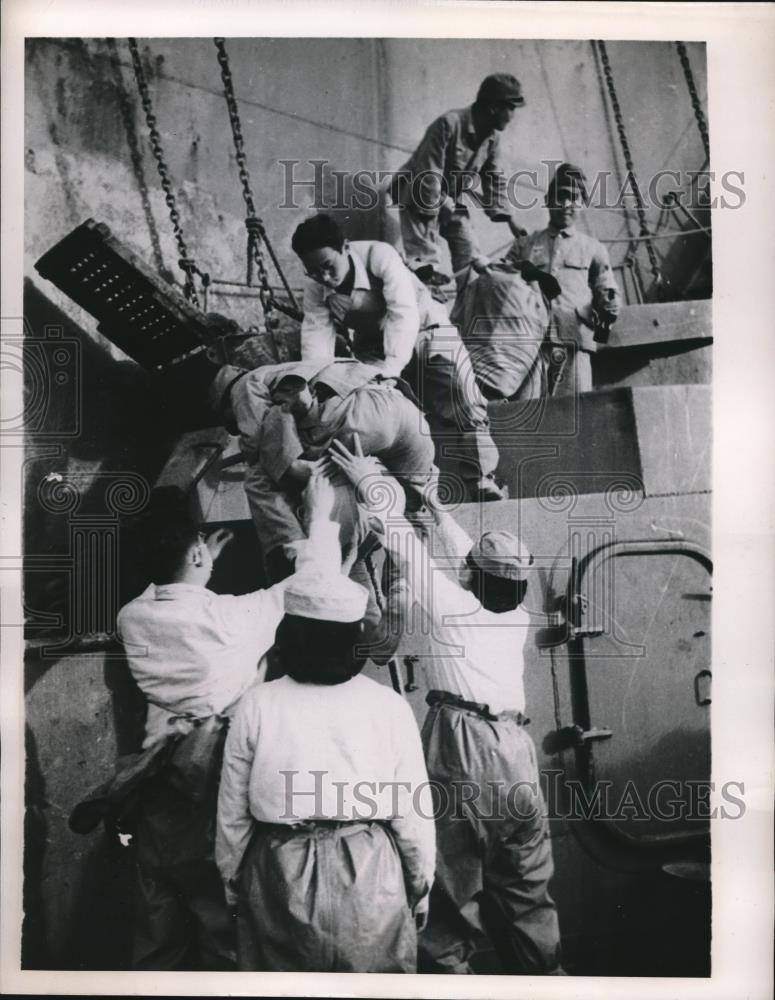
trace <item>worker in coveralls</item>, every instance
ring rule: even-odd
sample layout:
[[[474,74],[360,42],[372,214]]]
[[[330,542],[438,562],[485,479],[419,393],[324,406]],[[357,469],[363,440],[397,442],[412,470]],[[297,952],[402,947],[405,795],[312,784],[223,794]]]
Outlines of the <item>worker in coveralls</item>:
[[[363,663],[354,656],[367,597],[364,589],[340,573],[338,526],[329,523],[330,539],[299,550],[299,568],[285,590],[285,617],[278,631],[278,642],[288,675],[251,691],[236,713],[226,744],[218,806],[216,856],[229,899],[237,905],[238,960],[240,970],[289,971],[415,972],[416,966],[416,921],[422,922],[435,864],[435,842],[431,803],[418,798],[429,791],[420,738],[410,706],[391,689],[358,675]],[[331,486],[316,475],[309,489],[327,491]],[[322,534],[311,526],[311,541]]]
[[[514,208],[509,204],[505,179],[499,163],[499,135],[508,125],[517,109],[525,104],[520,83],[510,74],[499,73],[488,76],[481,84],[474,104],[466,108],[445,112],[429,126],[421,142],[410,158],[396,174],[391,186],[392,201],[400,206],[400,222],[405,255],[411,269],[428,284],[445,284],[451,279],[440,271],[440,235],[447,242],[455,275],[472,265],[476,268],[485,267],[490,262],[479,250],[472,230],[468,207],[471,200],[479,204],[493,222],[507,222],[515,237],[524,233],[517,222]]]
[[[447,790],[437,814],[437,866],[427,929],[420,942],[421,972],[471,973],[470,961],[482,926],[490,936],[505,974],[559,974],[560,944],[557,910],[548,890],[553,861],[534,745],[526,730],[523,651],[530,619],[522,605],[532,558],[516,536],[502,531],[487,531],[475,544],[447,513],[434,509],[433,551],[446,554],[445,566],[458,569],[457,583],[445,575],[402,513],[402,494],[395,483],[395,504],[370,508],[384,523],[386,549],[402,566],[411,597],[426,611],[432,624],[433,648],[425,667],[431,688],[422,737],[429,777]],[[356,487],[379,472],[372,459],[353,454],[337,442],[332,447],[332,459]]]
[[[301,341],[302,359],[326,361],[344,353],[378,369],[386,379],[403,374],[417,395],[426,414],[437,448],[437,458],[449,453],[458,460],[468,499],[497,500],[505,495],[493,476],[499,455],[490,435],[486,404],[477,387],[468,354],[442,303],[434,300],[427,288],[411,273],[392,246],[378,241],[347,242],[338,224],[324,213],[304,221],[295,231],[291,244],[302,262],[309,279],[305,287]]]
[[[323,366],[319,363],[291,362],[248,370],[230,365],[221,366],[209,389],[209,399],[214,412],[229,432],[239,436],[240,449],[246,464],[244,488],[264,558],[267,574],[275,583],[293,572],[292,546],[307,536],[298,514],[301,492],[308,482],[314,463],[304,460],[293,417],[273,404],[271,387],[277,377],[293,373],[304,379],[312,377]],[[345,549],[364,540],[365,529],[349,488],[336,490],[337,507],[334,515],[342,526],[342,542]],[[262,460],[262,444],[264,457],[272,460],[269,469]]]
[[[567,357],[554,387],[554,395],[565,395],[589,391],[593,389],[591,357],[598,347],[594,336],[599,328],[608,329],[617,319],[621,305],[621,295],[604,245],[595,238],[577,230],[575,224],[588,200],[585,175],[579,166],[561,162],[547,188],[546,203],[549,213],[549,227],[527,236],[517,238],[505,261],[521,271],[523,278],[540,285],[542,276],[551,275],[559,284],[559,294],[551,300],[550,339]]]
[[[181,503],[153,509],[137,528],[139,544],[152,584],[118,613],[118,632],[125,646],[129,669],[148,703],[143,760],[150,764],[169,749],[165,765],[144,783],[136,821],[137,893],[132,967],[141,970],[232,969],[236,960],[233,927],[213,856],[217,789],[225,729],[240,697],[261,678],[265,666],[259,662],[272,644],[283,613],[283,584],[240,596],[218,595],[206,588],[214,562],[232,535],[221,528],[205,539]]]
[[[281,427],[278,434],[264,433],[261,462],[277,482],[283,478],[300,441],[305,458],[320,459],[336,438],[352,444],[354,433],[358,435],[365,454],[376,456],[398,480],[423,489],[436,474],[434,463],[434,448],[427,423],[406,383],[400,378],[386,379],[375,367],[353,360],[340,359],[323,367],[308,383],[297,373],[277,373],[271,384],[272,399],[286,412],[292,415],[298,438],[285,442]]]
[[[352,432],[359,433],[372,454],[378,454],[400,479],[423,487],[437,474],[433,464],[434,446],[425,420],[412,399],[411,391],[398,379],[385,379],[378,371],[353,360],[339,359],[334,361],[286,363],[248,371],[227,365],[220,369],[211,388],[211,403],[228,430],[240,433],[240,447],[246,461],[245,490],[270,579],[278,581],[293,572],[295,546],[307,536],[299,514],[302,492],[318,459],[336,434],[351,444]],[[380,600],[374,589],[380,585],[384,551],[370,544],[368,524],[348,482],[341,480],[336,484],[334,517],[341,526],[343,557],[354,548],[369,551],[370,566],[363,557],[349,560],[351,577],[369,590],[365,641],[385,650],[387,622],[379,609]]]
[[[480,274],[469,273],[464,286],[459,291],[452,314],[468,350],[479,387],[484,397],[489,400],[509,399],[518,401],[538,398],[547,394],[547,375],[544,357],[544,346],[547,334],[548,314],[544,289],[535,287],[511,264],[503,262],[493,265]]]

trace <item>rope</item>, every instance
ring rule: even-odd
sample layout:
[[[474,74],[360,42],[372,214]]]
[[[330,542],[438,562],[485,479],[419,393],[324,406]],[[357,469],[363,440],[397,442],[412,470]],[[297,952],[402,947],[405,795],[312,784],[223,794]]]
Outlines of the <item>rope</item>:
[[[609,59],[604,41],[598,40],[596,44],[600,55],[604,76],[616,123],[619,138],[627,170],[627,177],[631,183],[636,202],[636,207],[639,223],[639,239],[645,243],[651,270],[656,282],[661,282],[661,274],[657,257],[651,241],[651,237],[646,220],[645,206],[635,174],[633,162],[625,129],[624,122],[616,91]]]
[[[199,304],[194,281],[194,274],[198,274],[202,279],[206,294],[206,288],[209,283],[209,277],[201,272],[190,255],[183,235],[180,218],[168,170],[146,79],[142,64],[136,39],[132,37],[127,39],[134,72],[147,124],[152,152],[156,162],[179,253],[179,267],[184,271],[184,295],[199,308]]]
[[[689,91],[692,105],[707,159],[710,160],[710,146],[707,122],[699,99],[685,44],[681,42],[675,42]]]
[[[699,233],[711,233],[711,228],[699,226],[698,227],[685,230],[674,230],[664,231],[658,234],[650,234],[646,236],[601,239],[600,242],[607,244],[635,243],[667,239],[672,239]]]
[[[301,316],[301,310],[269,240],[262,220],[257,216],[245,151],[240,116],[233,85],[233,80],[224,38],[217,37],[213,40],[217,50],[217,58],[220,68],[234,144],[236,161],[247,213],[245,224],[247,232],[246,271],[247,286],[252,286],[254,264],[257,271],[262,305],[267,323],[273,310],[277,305],[269,280],[261,249],[263,242],[295,311]]]

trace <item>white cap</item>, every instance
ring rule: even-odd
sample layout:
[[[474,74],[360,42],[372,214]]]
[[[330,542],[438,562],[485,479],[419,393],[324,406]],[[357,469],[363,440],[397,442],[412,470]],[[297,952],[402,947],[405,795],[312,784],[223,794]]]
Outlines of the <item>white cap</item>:
[[[486,531],[474,545],[470,552],[470,559],[484,571],[496,577],[518,581],[524,581],[533,562],[533,557],[521,541],[512,533],[501,530]]]
[[[310,568],[291,577],[285,589],[284,606],[286,614],[318,620],[347,623],[360,621],[365,615],[368,598],[368,593],[365,588],[341,574],[331,574],[319,569]]]
[[[341,552],[339,540],[339,525],[333,521],[317,527],[315,539],[305,539],[292,543],[288,547],[296,550],[296,571],[287,581],[284,593],[284,607],[286,614],[313,619],[344,623],[360,621],[364,617],[368,599],[368,591],[341,573]]]

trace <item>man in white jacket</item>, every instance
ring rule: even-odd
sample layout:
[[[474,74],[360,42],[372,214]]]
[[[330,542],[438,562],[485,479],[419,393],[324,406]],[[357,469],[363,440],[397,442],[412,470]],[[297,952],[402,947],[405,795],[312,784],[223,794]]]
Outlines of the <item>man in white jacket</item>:
[[[475,543],[449,514],[431,506],[434,516],[432,545],[426,545],[403,515],[403,494],[396,483],[384,478],[382,491],[374,490],[374,477],[384,474],[374,461],[333,442],[331,457],[367,501],[381,493],[379,506],[367,506],[384,524],[386,550],[401,566],[411,599],[422,607],[431,622],[432,654],[423,665],[429,685],[429,711],[421,730],[429,776],[446,790],[436,820],[438,855],[427,930],[419,944],[424,972],[467,974],[481,927],[489,934],[505,974],[561,974],[558,915],[548,889],[553,870],[552,850],[533,741],[525,728],[524,648],[531,619],[522,604],[533,559],[517,537],[505,531],[489,531]],[[441,567],[456,571],[457,581],[449,578]],[[385,493],[392,488],[394,504],[387,503]]]
[[[230,900],[237,905],[238,962],[240,970],[287,971],[415,972],[416,966],[416,921],[423,922],[435,864],[435,838],[427,775],[417,726],[409,704],[388,688],[358,675],[363,663],[355,654],[367,601],[367,591],[341,573],[338,526],[331,523],[327,543],[318,523],[310,526],[311,545],[299,549],[296,572],[285,588],[285,617],[276,637],[287,675],[253,690],[240,703],[227,740],[219,795],[216,858]],[[309,483],[312,495],[332,489],[317,475]]]
[[[505,495],[494,479],[499,455],[491,437],[486,403],[476,384],[467,351],[441,302],[435,300],[390,244],[378,241],[348,242],[334,218],[321,213],[298,225],[291,244],[304,266],[308,279],[304,295],[304,318],[301,331],[301,350],[304,361],[333,359],[336,354],[351,356],[377,369],[386,379],[403,374],[417,395],[427,417],[437,450],[437,464],[441,464],[447,453],[456,457],[469,500],[498,500]]]
[[[213,565],[231,534],[221,529],[204,538],[181,501],[153,500],[154,507],[136,526],[137,546],[152,582],[143,593],[123,607],[118,614],[118,632],[125,646],[129,670],[148,702],[144,747],[150,756],[155,746],[177,740],[172,760],[144,783],[136,824],[137,866],[133,967],[139,970],[233,969],[235,947],[231,922],[213,857],[215,805],[224,731],[240,697],[263,676],[262,658],[274,642],[276,629],[283,616],[283,584],[239,596],[216,594],[207,588]],[[213,757],[213,767],[198,767],[196,757]]]

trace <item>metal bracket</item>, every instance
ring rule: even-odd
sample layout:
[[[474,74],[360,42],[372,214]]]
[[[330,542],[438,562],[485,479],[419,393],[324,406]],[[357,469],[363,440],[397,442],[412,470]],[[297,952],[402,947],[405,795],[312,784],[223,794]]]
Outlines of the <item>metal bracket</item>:
[[[591,743],[609,739],[613,736],[612,730],[605,728],[595,728],[585,731],[579,724],[560,728],[549,734],[544,742],[544,748],[546,752],[553,753],[568,749],[580,749]]]
[[[555,611],[549,613],[547,623],[549,627],[554,628],[568,627],[569,639],[583,637],[595,637],[603,634],[604,629],[602,625],[581,625],[582,619],[586,616],[588,609],[588,600],[586,596],[580,593],[575,593],[569,598],[561,599],[561,606]]]

